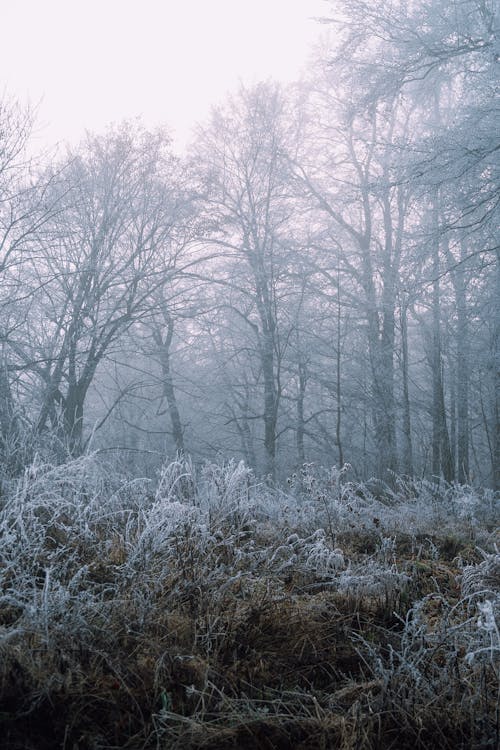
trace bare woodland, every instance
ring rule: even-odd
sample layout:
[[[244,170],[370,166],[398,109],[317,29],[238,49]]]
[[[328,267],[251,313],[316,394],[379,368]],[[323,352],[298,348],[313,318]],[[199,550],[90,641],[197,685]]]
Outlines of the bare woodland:
[[[146,472],[162,456],[186,451],[199,462],[226,453],[240,457],[259,474],[282,478],[305,462],[351,464],[359,479],[405,474],[499,487],[498,218],[498,19],[486,2],[462,2],[446,10],[429,3],[390,11],[351,2],[345,21],[331,21],[336,48],[318,51],[305,80],[287,89],[268,81],[229,95],[199,129],[186,157],[173,155],[167,134],[126,122],[101,135],[87,134],[80,146],[42,168],[24,152],[33,126],[31,113],[5,97],[1,109],[1,225],[2,459],[8,473],[17,471],[34,451],[73,457],[88,449],[131,450],[138,469]]]
[[[58,747],[68,750],[107,748],[494,748],[500,740],[498,492],[500,488],[500,15],[493,0],[338,1],[325,4],[325,42],[315,50],[302,80],[288,87],[269,80],[229,93],[197,129],[185,154],[175,154],[167,129],[126,121],[53,155],[33,155],[34,112],[5,94],[0,102],[0,734],[9,750]],[[56,744],[44,724],[49,715]]]

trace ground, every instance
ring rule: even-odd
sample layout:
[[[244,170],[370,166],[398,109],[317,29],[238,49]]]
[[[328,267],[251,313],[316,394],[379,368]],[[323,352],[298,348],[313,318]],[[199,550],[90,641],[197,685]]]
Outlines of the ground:
[[[241,463],[207,467],[196,473],[188,462],[175,462],[164,467],[157,484],[116,478],[92,456],[63,467],[39,466],[11,484],[1,510],[0,601],[0,739],[4,750],[72,750],[174,748],[305,748],[497,748],[500,734],[499,661],[500,562],[497,500],[486,491],[405,481],[384,493],[348,481],[342,472],[309,469],[282,490],[259,484]]]

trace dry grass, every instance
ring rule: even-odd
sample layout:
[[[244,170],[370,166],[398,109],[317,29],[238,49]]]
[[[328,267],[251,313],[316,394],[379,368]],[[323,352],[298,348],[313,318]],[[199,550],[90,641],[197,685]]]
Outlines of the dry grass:
[[[478,513],[471,514],[464,534],[459,512],[455,523],[448,517],[444,535],[429,534],[429,507],[422,508],[421,532],[400,531],[401,512],[418,516],[418,503],[426,504],[426,496],[406,498],[377,501],[356,488],[330,482],[318,498],[299,492],[282,493],[251,485],[248,473],[242,466],[210,467],[199,480],[190,466],[178,462],[165,468],[154,496],[146,483],[123,484],[89,457],[66,467],[38,467],[12,488],[0,515],[0,741],[4,750],[63,750],[202,748],[495,748],[499,739],[500,588],[495,528]],[[467,488],[467,509],[473,504]]]

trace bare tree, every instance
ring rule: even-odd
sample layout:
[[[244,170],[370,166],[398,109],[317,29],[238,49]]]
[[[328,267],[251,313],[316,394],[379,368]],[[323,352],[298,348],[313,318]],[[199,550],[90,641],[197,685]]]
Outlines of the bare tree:
[[[310,199],[312,208],[318,212],[336,239],[334,256],[340,255],[341,272],[358,290],[359,307],[366,321],[368,362],[371,378],[371,405],[374,429],[374,441],[378,451],[377,474],[386,479],[397,469],[395,377],[394,372],[394,355],[396,343],[396,308],[410,195],[408,187],[395,181],[394,153],[398,144],[406,140],[411,113],[395,102],[365,111],[361,106],[356,111],[355,102],[341,102],[337,75],[327,69],[322,86],[315,85],[310,100],[310,133],[303,153],[294,163],[296,180]],[[323,264],[332,266],[326,248]]]
[[[43,388],[38,424],[39,432],[49,424],[57,431],[70,454],[77,454],[83,449],[84,404],[100,363],[115,349],[123,334],[137,321],[149,315],[153,290],[165,283],[165,276],[174,272],[176,258],[168,255],[172,246],[169,241],[176,215],[176,198],[171,184],[175,163],[168,150],[168,140],[162,132],[148,133],[127,123],[101,137],[89,135],[79,151],[69,154],[55,189],[61,208],[57,216],[38,233],[30,271],[31,282],[37,291],[28,321],[30,336],[11,341],[11,347],[24,368],[35,375]]]
[[[219,249],[221,258],[216,267],[216,278],[227,303],[243,322],[254,342],[254,352],[259,362],[263,388],[261,413],[264,435],[265,473],[274,478],[277,443],[279,410],[282,393],[281,365],[286,339],[280,327],[280,309],[287,294],[287,252],[284,230],[290,215],[284,150],[286,138],[284,123],[284,99],[278,87],[270,84],[262,84],[249,90],[241,88],[237,96],[228,99],[225,106],[214,110],[210,124],[200,132],[196,145],[196,157],[202,163],[203,188],[206,192],[206,211],[211,224],[210,242]]]
[[[337,29],[337,45],[330,55],[329,67],[337,72],[340,88],[347,77],[350,86],[342,95],[356,118],[363,113],[370,118],[402,100],[416,109],[410,138],[405,148],[400,137],[391,147],[401,153],[399,172],[392,172],[392,186],[408,184],[419,197],[420,209],[411,211],[408,222],[413,226],[424,217],[430,196],[435,218],[427,226],[427,240],[418,246],[422,256],[431,259],[424,282],[432,286],[433,345],[432,364],[432,431],[433,473],[454,479],[456,451],[456,477],[465,482],[470,472],[470,381],[472,370],[469,356],[470,324],[473,306],[467,302],[467,288],[473,289],[465,271],[485,277],[495,266],[498,253],[499,193],[498,97],[496,93],[499,61],[498,52],[499,19],[497,5],[489,0],[463,0],[447,5],[437,0],[399,1],[386,5],[359,0],[336,3],[330,21]],[[441,341],[442,310],[440,301],[445,275],[450,276],[455,296],[456,318],[456,365],[458,372],[445,373]],[[492,373],[491,401],[486,407],[484,424],[491,447],[498,429],[498,369],[497,338],[492,334],[491,356],[486,370]],[[378,133],[366,136],[366,155],[371,150]],[[493,319],[497,319],[498,299],[490,300]],[[447,383],[450,388],[450,433],[448,429]],[[408,389],[406,385],[405,418],[408,432]],[[495,283],[484,286],[482,281],[475,289],[494,290]],[[495,449],[491,448],[493,476],[496,471]],[[394,202],[385,216],[397,216]],[[482,263],[469,263],[476,254],[484,259]],[[379,276],[383,285],[387,284],[386,270]],[[404,381],[408,382],[407,354]],[[409,445],[406,434],[406,454]]]
[[[25,312],[28,304],[28,293],[24,283],[24,275],[27,264],[33,259],[33,239],[59,211],[58,198],[52,194],[52,179],[29,153],[29,146],[35,120],[34,110],[5,95],[0,101],[0,336],[0,449],[5,469],[16,471],[24,459],[23,451],[27,448],[25,430],[20,430],[21,414],[14,390],[19,371],[12,359],[11,342],[23,325]]]

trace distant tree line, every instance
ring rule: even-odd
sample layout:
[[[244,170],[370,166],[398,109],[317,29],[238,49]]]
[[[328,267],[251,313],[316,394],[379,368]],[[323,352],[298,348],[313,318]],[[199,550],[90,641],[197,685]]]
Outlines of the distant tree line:
[[[0,102],[0,457],[6,474],[17,474],[36,452],[60,461],[91,448],[128,450],[136,470],[149,471],[152,456],[188,452],[198,461],[221,454],[240,457],[259,474],[280,478],[308,462],[342,465],[347,460],[359,478],[377,477],[389,483],[397,473],[500,487],[500,110],[498,90],[500,67],[499,9],[493,0],[391,2],[338,1],[325,26],[333,41],[319,49],[303,81],[287,88],[266,81],[228,96],[199,129],[185,157],[174,155],[167,133],[126,122],[101,135],[87,134],[80,146],[50,160],[27,157],[34,113],[6,97]]]

